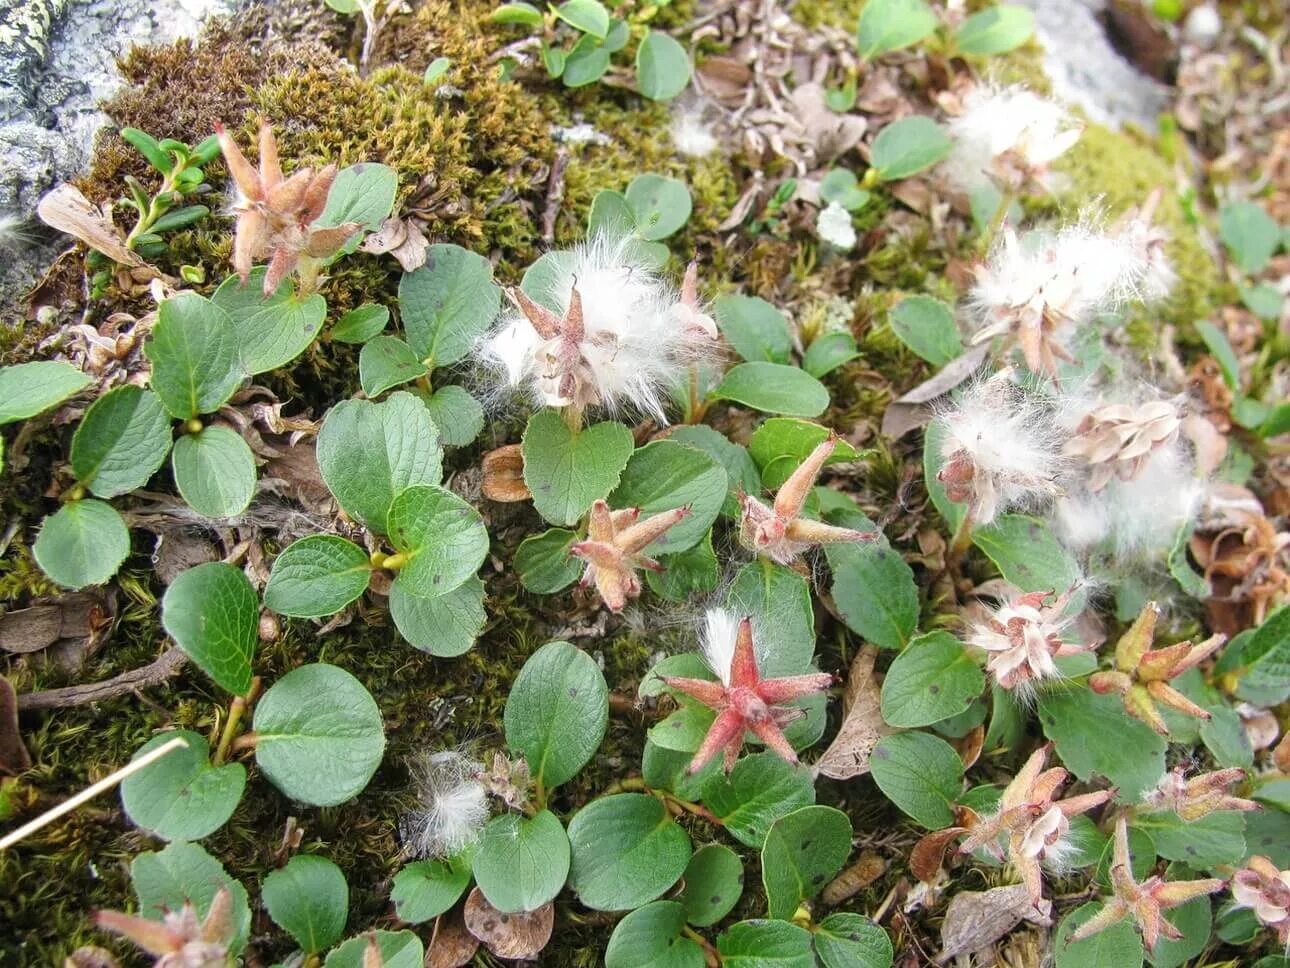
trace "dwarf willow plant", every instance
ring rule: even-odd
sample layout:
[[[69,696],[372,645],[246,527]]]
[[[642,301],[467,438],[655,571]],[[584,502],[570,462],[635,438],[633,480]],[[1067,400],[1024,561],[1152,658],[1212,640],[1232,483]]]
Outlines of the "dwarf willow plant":
[[[543,67],[550,78],[560,79],[567,88],[583,87],[600,80],[611,71],[611,56],[624,51],[635,41],[636,87],[642,95],[655,101],[668,101],[680,94],[689,84],[691,73],[689,57],[684,47],[668,34],[648,29],[648,23],[657,8],[647,7],[640,13],[633,11],[625,17],[612,15],[607,7],[598,0],[567,0],[559,4],[548,4],[546,11],[523,1],[502,4],[492,15],[493,23],[526,27],[541,39],[541,58]]]

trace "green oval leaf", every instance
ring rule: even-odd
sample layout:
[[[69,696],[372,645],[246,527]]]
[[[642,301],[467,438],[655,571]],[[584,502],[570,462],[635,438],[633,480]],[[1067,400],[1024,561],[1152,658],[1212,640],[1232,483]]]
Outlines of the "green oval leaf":
[[[139,904],[138,915],[159,922],[169,913],[181,911],[186,903],[191,903],[199,922],[205,918],[217,893],[222,888],[227,888],[232,896],[232,921],[235,931],[230,953],[239,953],[245,945],[250,931],[250,912],[247,893],[244,887],[230,876],[220,863],[197,844],[177,841],[156,852],[147,852],[137,855],[130,864],[130,875]]]
[[[615,911],[633,909],[657,898],[681,877],[691,854],[690,839],[659,799],[645,794],[626,793],[600,798],[583,807],[570,821],[568,833],[572,851],[569,882],[584,905],[595,910]]]
[[[816,968],[811,946],[811,934],[805,929],[789,922],[778,920],[749,920],[737,923],[717,938],[717,945],[723,968]]]
[[[600,79],[608,70],[610,62],[610,52],[591,36],[587,34],[565,58],[561,78],[564,85],[570,89],[588,85]],[[553,55],[557,53],[556,49],[548,51]]]
[[[521,583],[527,590],[539,594],[552,594],[567,587],[579,578],[584,566],[583,562],[569,554],[570,545],[578,538],[575,532],[564,529],[553,528],[539,535],[530,536],[522,542],[517,550],[512,565]]]
[[[437,485],[442,478],[442,458],[438,432],[422,402],[410,393],[397,392],[381,403],[349,399],[330,409],[318,435],[316,452],[320,473],[333,495],[347,513],[372,530],[383,533],[394,496],[413,485]]]
[[[1234,201],[1222,207],[1219,218],[1220,237],[1236,262],[1247,275],[1254,275],[1261,271],[1282,243],[1281,230],[1260,204],[1250,201]]]
[[[774,417],[765,420],[749,439],[748,451],[761,471],[761,484],[769,490],[777,490],[830,433],[829,429],[805,420],[788,417]],[[832,453],[825,463],[827,465],[855,460],[860,456],[852,445],[838,438]]]
[[[893,181],[909,177],[938,163],[948,156],[952,145],[949,137],[941,126],[930,118],[922,115],[912,115],[893,122],[884,127],[872,144],[871,165],[877,170],[882,181]]]
[[[488,331],[500,308],[501,291],[493,281],[492,266],[486,258],[455,245],[436,244],[429,247],[424,265],[413,272],[404,274],[399,285],[399,307],[408,342],[420,360],[429,361],[429,366],[445,366],[460,360],[468,354],[476,341]]]
[[[727,372],[710,396],[715,399],[729,400],[765,412],[792,416],[815,417],[824,412],[829,402],[828,391],[818,380],[799,368],[766,362],[751,362],[737,365]]]
[[[254,455],[243,438],[231,428],[220,425],[208,425],[196,434],[185,434],[175,441],[171,461],[175,484],[187,504],[197,512],[209,518],[225,518],[240,514],[248,507],[254,494],[256,482],[256,468]]]
[[[312,344],[322,329],[326,314],[326,302],[322,295],[316,292],[302,298],[297,295],[291,279],[284,279],[272,295],[265,296],[263,290],[267,267],[255,267],[244,285],[237,276],[228,277],[216,290],[210,300],[225,312],[235,335],[242,365],[250,375],[272,371],[288,364]]]
[[[641,95],[656,101],[667,101],[679,95],[689,83],[691,72],[689,59],[685,48],[669,35],[652,29],[638,47],[636,59],[638,82]]]
[[[549,810],[543,810],[530,819],[509,813],[494,818],[484,827],[473,855],[472,868],[476,882],[490,904],[504,913],[532,912],[554,898],[563,887],[570,868],[570,843],[562,824]]]
[[[261,894],[265,907],[275,923],[289,934],[305,954],[314,954],[334,944],[343,933],[348,914],[349,888],[342,870],[332,861],[320,856],[298,855],[291,858],[283,869],[272,871],[263,882]]]
[[[877,542],[833,545],[826,547],[826,554],[833,573],[832,593],[839,614],[847,626],[880,648],[899,649],[904,647],[916,629],[920,612],[919,592],[912,570],[899,553],[891,547],[883,535]],[[861,530],[874,530],[876,526],[857,510],[853,513],[828,515],[833,523]]]
[[[95,401],[86,412],[73,437],[69,460],[78,480],[99,497],[108,498],[127,493],[143,486],[160,467],[171,447],[170,418],[155,393],[133,385],[124,385],[113,389]]]
[[[356,221],[367,231],[377,231],[392,210],[398,185],[397,173],[391,168],[379,163],[362,162],[343,169],[338,172],[332,184],[323,213],[314,225],[318,227],[333,227]],[[344,246],[342,251],[353,251],[358,245],[360,232]]]
[[[1068,913],[1059,924],[1053,946],[1057,968],[1141,968],[1144,962],[1144,948],[1131,918],[1123,920],[1083,940],[1072,943],[1068,940],[1073,931],[1103,908],[1102,902],[1088,902]]]
[[[646,583],[657,594],[672,601],[684,601],[695,595],[705,594],[715,590],[719,580],[719,567],[712,543],[712,534],[709,530],[698,544],[683,552],[669,555],[662,564],[663,571],[645,570]]]
[[[406,488],[393,499],[388,512],[386,531],[393,546],[409,558],[399,571],[394,583],[419,596],[432,597],[448,593],[476,574],[488,552],[488,534],[478,511],[447,489],[433,485],[419,485]]]
[[[577,29],[598,39],[604,39],[609,29],[609,14],[604,5],[597,0],[568,0],[555,8],[556,15],[562,20]]]
[[[1082,780],[1089,781],[1097,774],[1109,779],[1125,802],[1137,802],[1141,795],[1153,787],[1165,771],[1166,741],[1145,724],[1127,715],[1119,697],[1113,694],[1099,695],[1086,688],[1053,689],[1040,697],[1038,711],[1045,735],[1053,741],[1064,765]]]
[[[310,618],[332,615],[359,597],[367,588],[372,570],[367,553],[348,540],[332,535],[310,535],[289,545],[276,559],[264,591],[264,606],[281,615]]]
[[[1241,811],[1218,810],[1189,822],[1185,821],[1172,811],[1154,811],[1135,815],[1132,820],[1132,827],[1148,834],[1158,855],[1172,861],[1183,862],[1194,868],[1210,870],[1225,865],[1238,867],[1246,856],[1245,817]]]
[[[251,662],[258,638],[258,601],[250,582],[240,569],[222,562],[208,562],[182,572],[167,589],[162,600],[161,622],[166,631],[193,662],[223,688],[237,695],[245,695],[251,684]]]
[[[543,408],[530,418],[522,439],[525,482],[532,494],[535,508],[550,524],[567,526],[577,523],[596,500],[607,497],[617,484],[634,448],[634,442],[630,429],[618,422],[602,422],[586,428],[574,436],[558,411]]]
[[[703,787],[702,800],[706,807],[720,819],[727,832],[740,842],[757,850],[763,846],[767,832],[774,821],[798,808],[814,804],[815,791],[809,768],[790,764],[772,752],[763,752],[741,758],[729,775],[718,773]]]
[[[1285,605],[1272,612],[1252,634],[1238,654],[1235,675],[1237,679],[1237,696],[1267,706],[1277,705],[1290,696],[1290,605]]]
[[[102,584],[114,575],[130,552],[130,536],[124,520],[110,505],[92,498],[69,503],[44,521],[31,550],[42,571],[61,586],[75,590],[91,585]]]
[[[641,551],[644,555],[654,556],[685,551],[699,542],[711,527],[722,507],[728,490],[728,478],[724,468],[704,452],[676,441],[664,439],[652,442],[632,454],[609,501],[612,508],[639,508],[642,520],[675,508],[689,506],[691,513]]]
[[[382,305],[367,303],[347,312],[337,320],[330,330],[331,338],[339,342],[354,344],[361,344],[382,332],[389,321],[390,315],[389,309]]]
[[[324,961],[324,968],[367,968],[370,962],[367,953],[371,939],[376,941],[382,968],[423,968],[425,956],[423,943],[416,934],[407,930],[399,931],[373,930],[347,940],[329,953]]]
[[[352,798],[365,787],[382,760],[385,744],[381,712],[369,693],[358,680],[342,669],[327,664],[309,664],[291,671],[267,691],[255,708],[256,761],[266,777],[288,797],[314,806],[333,806]]]
[[[429,373],[429,369],[421,362],[408,344],[397,337],[385,335],[374,337],[363,345],[359,360],[360,384],[368,398],[374,398],[395,386],[405,383]]]
[[[605,952],[604,968],[702,968],[705,964],[703,949],[693,940],[680,934],[685,925],[685,912],[681,905],[673,901],[655,901],[630,913],[616,924]]]
[[[625,196],[632,211],[639,236],[647,241],[659,241],[673,234],[686,224],[691,214],[692,204],[690,192],[684,183],[676,179],[661,175],[648,173],[636,176],[628,186]]]
[[[390,592],[389,603],[392,619],[404,638],[417,649],[437,657],[455,657],[468,651],[483,628],[486,620],[484,605],[484,583],[473,575],[456,588],[446,593],[430,596],[421,595],[396,580]]]
[[[543,17],[541,11],[536,7],[521,0],[521,2],[506,3],[493,12],[489,17],[490,22],[501,24],[519,24],[539,29],[543,24]]]
[[[980,11],[966,19],[954,33],[954,43],[960,53],[968,55],[989,55],[1005,53],[1025,43],[1034,33],[1034,15],[1029,8],[1010,4],[1001,4]]]
[[[881,688],[881,713],[888,724],[899,727],[919,727],[942,721],[965,711],[984,691],[985,679],[981,669],[955,636],[943,631],[936,631],[916,638],[898,655],[888,671]]]
[[[894,956],[893,946],[889,936],[881,927],[859,914],[840,912],[828,916],[818,923],[814,936],[815,949],[823,968],[891,968]]]
[[[246,782],[246,769],[239,763],[229,763],[216,767],[211,764],[209,747],[205,738],[194,732],[181,730],[159,734],[136,751],[132,762],[179,736],[188,742],[187,748],[176,749],[121,782],[122,806],[134,824],[166,840],[199,841],[221,827],[229,819],[241,798]]]
[[[936,28],[938,21],[930,7],[922,0],[867,0],[859,18],[857,34],[858,49],[861,57],[868,60],[883,54],[912,45],[930,35]]]
[[[152,367],[151,385],[171,415],[182,420],[215,411],[229,399],[245,375],[238,354],[238,338],[226,313],[212,302],[192,292],[182,292],[160,303],[158,320],[144,349]]]
[[[953,806],[962,791],[963,761],[948,743],[925,732],[903,732],[884,737],[874,749],[870,762],[872,775],[879,788],[895,805],[921,825],[933,831],[953,825],[954,820]]]
[[[525,662],[506,700],[504,716],[504,727],[508,746],[525,757],[534,780],[548,790],[572,779],[593,756],[603,739],[608,717],[608,689],[599,667],[592,658],[566,642],[552,642],[543,646]]]
[[[960,355],[963,349],[960,335],[950,307],[941,300],[925,295],[906,296],[890,310],[889,321],[895,334],[918,356],[938,367],[945,365]]]
[[[756,493],[761,483],[758,469],[746,448],[729,440],[713,428],[701,425],[688,425],[675,428],[666,438],[702,450],[725,467],[727,473],[729,490],[723,507],[723,514],[736,518],[739,514],[738,492]]]
[[[742,894],[744,875],[743,866],[737,854],[727,846],[713,843],[702,847],[692,855],[683,876],[684,887],[676,898],[684,907],[684,920],[697,926],[710,926],[724,918],[733,908]]]
[[[32,417],[59,404],[89,386],[94,381],[70,363],[59,361],[37,361],[0,368],[0,425]]]
[[[733,295],[720,297],[714,304],[714,315],[720,332],[745,361],[789,364],[791,357],[792,339],[788,320],[780,310],[770,303],[758,297]]]
[[[446,385],[436,390],[430,398],[423,401],[441,435],[444,446],[463,447],[473,442],[483,428],[485,419],[482,406],[467,390],[455,385]]]
[[[829,332],[819,336],[809,345],[802,359],[802,368],[815,378],[820,379],[838,367],[860,356],[854,337],[848,332]]]
[[[1018,514],[1003,514],[989,526],[975,529],[972,536],[973,543],[991,559],[1006,580],[1024,592],[1043,591],[1061,593],[1071,588],[1082,577],[1079,565],[1046,525],[1038,519]]]
[[[463,854],[444,860],[425,860],[412,863],[403,868],[393,879],[391,897],[398,919],[413,924],[423,923],[438,916],[453,907],[464,893],[472,878],[470,854]]]
[[[769,916],[785,920],[791,919],[802,901],[814,896],[840,871],[851,851],[852,826],[848,816],[833,807],[813,805],[803,807],[777,819],[769,828],[762,850],[762,879],[767,895]]]

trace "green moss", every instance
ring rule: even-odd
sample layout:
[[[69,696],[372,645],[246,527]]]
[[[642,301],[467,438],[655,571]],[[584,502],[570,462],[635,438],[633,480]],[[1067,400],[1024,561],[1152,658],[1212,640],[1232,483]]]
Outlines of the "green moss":
[[[1056,169],[1069,179],[1069,187],[1063,190],[1058,203],[1069,208],[1061,214],[1072,218],[1079,214],[1075,207],[1096,202],[1111,220],[1132,207],[1142,205],[1156,187],[1165,190],[1155,220],[1170,233],[1166,251],[1179,280],[1167,302],[1150,314],[1156,325],[1165,320],[1187,328],[1196,320],[1206,318],[1213,311],[1215,296],[1223,286],[1217,266],[1172,189],[1176,180],[1173,170],[1144,138],[1131,132],[1116,133],[1098,124],[1089,124],[1077,144],[1059,162]]]

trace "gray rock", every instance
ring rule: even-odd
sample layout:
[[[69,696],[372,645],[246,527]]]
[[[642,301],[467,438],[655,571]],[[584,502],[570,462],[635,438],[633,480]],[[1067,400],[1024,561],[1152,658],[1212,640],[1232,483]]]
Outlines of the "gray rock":
[[[1017,0],[1035,12],[1037,37],[1045,49],[1044,67],[1052,82],[1054,96],[1080,108],[1090,120],[1115,128],[1127,123],[1151,130],[1155,127],[1158,115],[1167,108],[1171,97],[1169,89],[1139,71],[1120,56],[1111,45],[1097,15],[1106,5],[1105,0]]]
[[[41,231],[31,223],[38,199],[53,186],[82,172],[88,164],[94,137],[107,119],[97,106],[122,84],[115,62],[135,44],[167,42],[197,33],[206,17],[230,12],[233,0],[0,0],[0,254],[0,305],[7,316],[12,311],[15,298],[49,259],[48,243],[40,245]]]

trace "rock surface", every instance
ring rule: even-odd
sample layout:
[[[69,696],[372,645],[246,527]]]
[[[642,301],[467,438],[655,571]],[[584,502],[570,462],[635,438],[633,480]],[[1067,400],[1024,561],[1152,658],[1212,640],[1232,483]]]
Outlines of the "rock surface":
[[[1115,128],[1130,123],[1149,131],[1155,128],[1158,115],[1167,108],[1171,97],[1169,89],[1139,71],[1120,56],[1110,43],[1098,15],[1106,6],[1106,0],[1016,0],[1035,11],[1037,37],[1046,50],[1044,66],[1052,82],[1054,94],[1058,99],[1079,107],[1090,120]]]
[[[37,199],[55,184],[81,173],[87,165],[94,136],[106,119],[97,105],[121,84],[115,61],[135,44],[171,41],[196,34],[205,18],[232,10],[230,0],[0,0],[0,249],[5,257],[0,272],[0,299],[8,312],[14,292],[30,281],[48,259],[39,232],[27,233]]]

